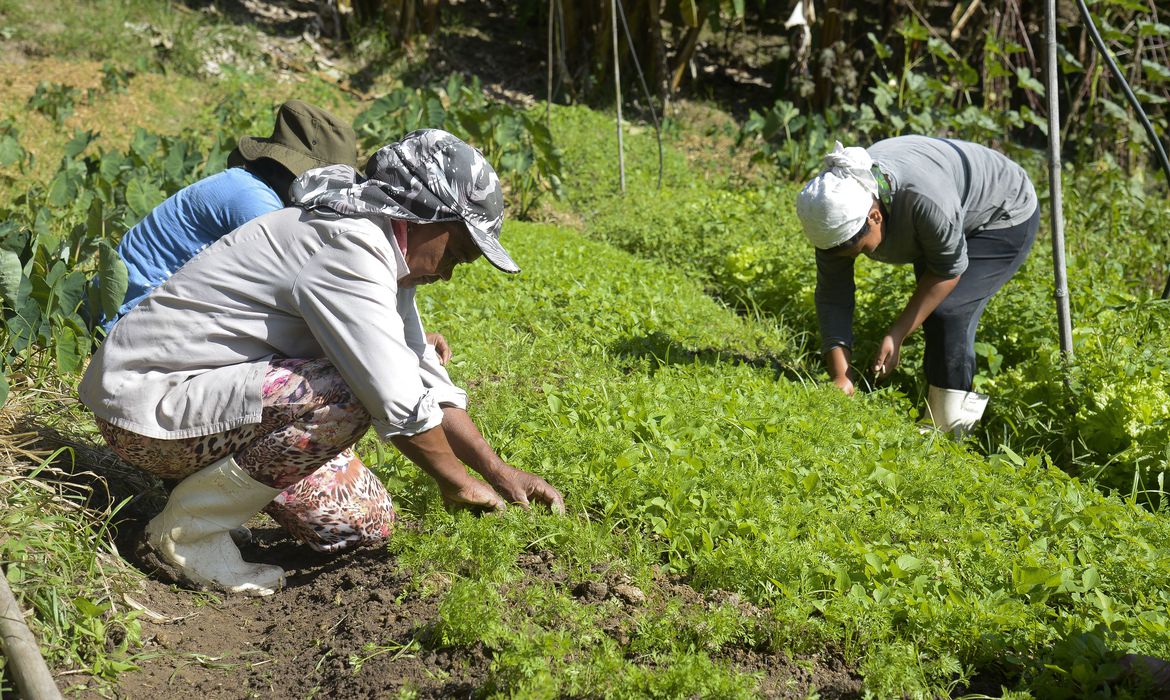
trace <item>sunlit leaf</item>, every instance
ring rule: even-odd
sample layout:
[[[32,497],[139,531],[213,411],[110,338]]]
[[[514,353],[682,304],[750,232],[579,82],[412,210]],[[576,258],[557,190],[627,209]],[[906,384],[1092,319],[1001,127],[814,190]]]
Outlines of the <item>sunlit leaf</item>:
[[[115,317],[123,302],[128,285],[128,274],[125,264],[117,252],[109,243],[104,242],[99,249],[100,294],[99,299],[101,312],[107,318],[111,319]]]
[[[14,304],[18,294],[23,274],[21,262],[18,255],[13,251],[5,249],[0,249],[0,301],[4,301],[10,304]]]
[[[162,190],[152,183],[148,182],[141,178],[136,178],[127,185],[126,192],[126,202],[135,220],[140,220],[164,200],[165,196]]]

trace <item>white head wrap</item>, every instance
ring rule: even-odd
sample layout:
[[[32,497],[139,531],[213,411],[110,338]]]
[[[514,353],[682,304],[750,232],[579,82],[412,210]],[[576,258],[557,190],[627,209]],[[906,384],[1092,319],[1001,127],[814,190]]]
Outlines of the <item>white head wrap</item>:
[[[796,210],[806,236],[817,249],[829,249],[847,241],[860,231],[878,193],[877,183],[872,173],[873,160],[865,149],[860,147],[843,148],[841,142],[836,142],[836,148],[824,158],[825,168],[802,189],[797,198]]]

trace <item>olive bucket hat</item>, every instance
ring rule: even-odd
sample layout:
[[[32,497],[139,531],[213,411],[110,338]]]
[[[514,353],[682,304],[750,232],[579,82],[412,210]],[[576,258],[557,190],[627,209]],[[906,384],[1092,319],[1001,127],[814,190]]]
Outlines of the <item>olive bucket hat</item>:
[[[267,138],[247,136],[239,138],[237,150],[244,161],[250,162],[265,158],[275,161],[287,169],[296,177],[308,170],[335,164],[356,165],[356,134],[350,126],[325,110],[298,100],[289,100],[278,107],[273,134]]]

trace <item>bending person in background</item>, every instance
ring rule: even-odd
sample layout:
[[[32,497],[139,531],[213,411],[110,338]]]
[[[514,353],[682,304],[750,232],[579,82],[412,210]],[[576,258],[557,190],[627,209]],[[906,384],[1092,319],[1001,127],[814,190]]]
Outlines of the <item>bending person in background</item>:
[[[325,110],[297,100],[291,100],[278,107],[273,133],[267,138],[244,136],[228,157],[228,168],[181,189],[158,206],[124,234],[118,245],[118,253],[127,267],[128,290],[116,317],[102,320],[101,325],[108,335],[113,325],[200,251],[255,217],[290,206],[289,189],[294,179],[309,169],[336,164],[356,165],[356,135],[351,127]]]
[[[851,365],[855,259],[861,255],[889,264],[913,264],[917,282],[916,289],[880,343],[872,368],[879,380],[898,367],[902,342],[921,325],[925,336],[924,365],[929,386],[928,406],[934,425],[947,432],[966,433],[981,418],[988,398],[972,391],[976,358],[974,347],[976,327],[989,299],[1018,271],[1032,247],[1039,225],[1039,210],[1034,188],[1024,169],[1000,153],[967,141],[906,135],[881,141],[867,149],[838,147],[825,158],[825,169],[805,186],[797,197],[796,209],[806,236],[816,249],[817,279],[815,297],[824,354],[832,381],[849,395],[855,390]]]
[[[185,582],[254,594],[270,594],[284,583],[281,568],[244,562],[229,533],[280,495],[295,493],[285,507],[313,517],[314,529],[293,533],[323,550],[385,540],[395,518],[390,496],[377,478],[354,480],[351,475],[369,474],[351,447],[371,426],[434,479],[446,504],[487,509],[538,502],[563,511],[563,497],[543,479],[506,464],[481,435],[466,411],[466,394],[452,383],[426,340],[414,300],[416,286],[450,278],[455,266],[483,256],[506,273],[519,270],[499,242],[504,206],[498,176],[478,151],[446,132],[424,129],[378,151],[366,166],[367,180],[343,164],[310,171],[296,181],[291,194],[299,206],[263,215],[221,239],[184,266],[114,327],[86,370],[80,392],[109,445],[127,462],[159,476],[182,479],[162,512],[146,526],[146,543],[157,559]],[[335,475],[327,488],[300,486],[323,472]],[[482,475],[486,483],[468,475],[464,463]]]

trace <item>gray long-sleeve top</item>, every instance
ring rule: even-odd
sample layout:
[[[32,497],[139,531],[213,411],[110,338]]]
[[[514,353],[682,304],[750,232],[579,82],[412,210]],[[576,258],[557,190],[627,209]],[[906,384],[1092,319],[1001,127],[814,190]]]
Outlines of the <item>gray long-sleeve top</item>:
[[[1034,187],[1023,168],[1003,155],[984,146],[960,140],[915,136],[901,136],[880,141],[866,150],[889,180],[892,198],[886,210],[885,237],[870,257],[891,264],[923,263],[928,271],[948,279],[960,276],[968,266],[966,238],[979,231],[1009,228],[1029,219],[1038,205]],[[837,346],[852,347],[852,323],[855,301],[854,258],[831,256],[818,250],[815,299],[824,353]]]
[[[153,438],[176,439],[217,433],[262,420],[262,385],[269,361],[275,357],[303,359],[328,358],[369,413],[380,436],[415,435],[442,423],[442,404],[466,408],[466,393],[453,385],[426,338],[416,309],[414,287],[400,288],[396,281],[409,272],[399,246],[376,224],[367,219],[334,217],[288,208],[256,218],[203,250],[119,321],[93,358],[80,385],[80,400],[99,417],[119,427]]]

